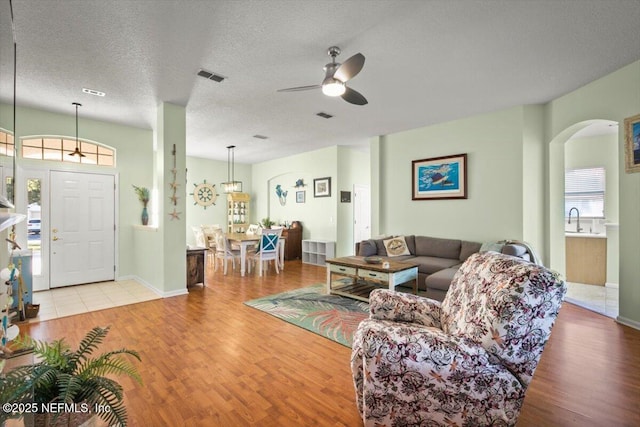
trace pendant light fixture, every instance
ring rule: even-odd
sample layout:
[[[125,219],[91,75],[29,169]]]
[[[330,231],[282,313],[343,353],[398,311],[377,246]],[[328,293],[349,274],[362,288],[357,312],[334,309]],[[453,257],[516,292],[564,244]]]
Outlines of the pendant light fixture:
[[[235,146],[231,145],[226,147],[228,151],[228,173],[227,182],[222,183],[223,192],[225,193],[242,192],[242,181],[235,181],[234,172],[234,152]]]
[[[85,156],[80,150],[80,148],[78,136],[78,107],[83,105],[82,104],[75,102],[71,104],[75,106],[75,112],[76,134],[76,146],[74,151],[68,154],[70,156],[74,156],[85,157]]]

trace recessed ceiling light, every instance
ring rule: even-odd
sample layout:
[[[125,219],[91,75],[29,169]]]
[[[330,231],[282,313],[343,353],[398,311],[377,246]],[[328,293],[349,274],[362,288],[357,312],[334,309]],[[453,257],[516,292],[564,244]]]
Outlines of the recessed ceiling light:
[[[104,97],[106,94],[104,92],[92,89],[86,88],[82,88],[82,92],[85,93],[97,96]]]
[[[329,114],[322,112],[320,112],[316,114],[317,116],[327,119],[332,118],[333,116]]]
[[[261,135],[257,134],[259,135],[254,135],[253,137],[258,139],[262,139],[264,140],[268,139],[268,137],[263,135]]]

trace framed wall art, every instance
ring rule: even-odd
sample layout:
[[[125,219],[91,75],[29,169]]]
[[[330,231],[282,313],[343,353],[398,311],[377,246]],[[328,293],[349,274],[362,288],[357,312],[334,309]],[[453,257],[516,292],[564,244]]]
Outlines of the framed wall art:
[[[351,192],[349,191],[340,191],[340,201],[343,203],[350,203],[351,201]]]
[[[625,169],[626,173],[640,172],[640,114],[624,119],[625,141]]]
[[[296,191],[296,203],[305,203],[305,191]]]
[[[412,161],[412,200],[456,199],[467,199],[467,172],[466,168],[467,160],[467,154],[461,154],[417,160]]]
[[[329,177],[314,179],[314,197],[331,197],[331,178]]]

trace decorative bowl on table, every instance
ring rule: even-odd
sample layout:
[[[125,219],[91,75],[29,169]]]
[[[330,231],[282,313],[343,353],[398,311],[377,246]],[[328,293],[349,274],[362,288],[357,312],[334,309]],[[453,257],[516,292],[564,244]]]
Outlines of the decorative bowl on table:
[[[382,258],[381,257],[373,256],[368,256],[363,258],[366,263],[373,264],[378,264],[382,262]]]

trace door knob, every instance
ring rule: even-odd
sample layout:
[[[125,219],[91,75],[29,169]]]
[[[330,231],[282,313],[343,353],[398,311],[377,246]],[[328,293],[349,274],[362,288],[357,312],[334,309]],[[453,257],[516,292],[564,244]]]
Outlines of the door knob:
[[[57,228],[53,228],[52,231],[52,233],[57,233],[58,232]]]
[[[53,241],[62,240],[56,236],[53,236],[52,239]]]

